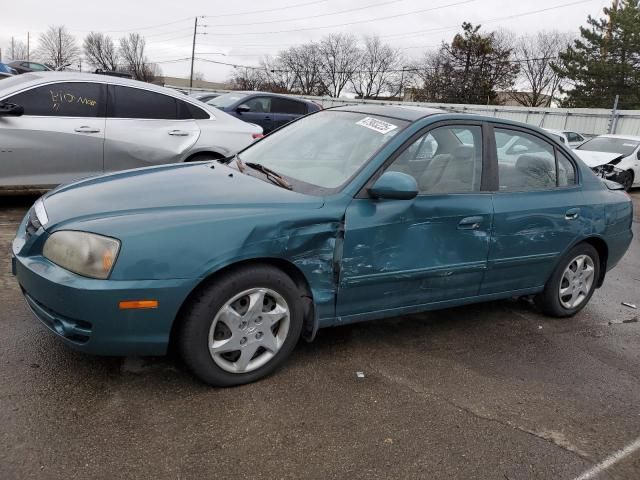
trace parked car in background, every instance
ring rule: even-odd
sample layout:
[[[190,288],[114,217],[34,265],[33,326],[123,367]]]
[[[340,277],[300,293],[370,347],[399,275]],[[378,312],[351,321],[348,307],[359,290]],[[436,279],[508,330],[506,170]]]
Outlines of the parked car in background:
[[[220,96],[222,94],[218,93],[215,93],[211,92],[209,93],[203,93],[205,94],[200,93],[193,96],[196,98],[200,101],[206,103],[211,100]]]
[[[245,147],[262,135],[260,127],[246,123],[173,90],[133,80],[102,75],[67,72],[40,72],[15,76],[0,83],[0,189],[31,188],[38,189],[47,188],[76,179],[124,169],[177,162],[201,160],[225,157]]]
[[[15,75],[17,75],[17,71],[11,67],[4,63],[0,63],[0,79],[9,77]]]
[[[576,132],[565,130],[544,129],[544,130],[560,138],[562,142],[569,146],[571,148],[575,148],[586,141],[586,138]]]
[[[206,103],[228,113],[246,122],[253,123],[261,126],[266,134],[306,114],[318,111],[322,108],[313,102],[288,96],[262,92],[232,92],[218,96]]]
[[[575,153],[599,176],[619,183],[627,190],[640,185],[640,136],[622,135],[601,135],[587,141],[575,149]]]
[[[17,60],[9,63],[8,65],[16,70],[18,74],[33,72],[53,71],[54,69],[46,64],[35,62],[23,60]]]
[[[371,106],[347,106],[314,113],[264,138],[224,162],[164,166],[109,175],[63,186],[39,199],[19,226],[12,248],[13,271],[34,314],[65,343],[84,352],[112,355],[157,355],[166,353],[171,341],[188,366],[202,381],[219,387],[253,382],[282,366],[301,336],[311,341],[319,328],[483,301],[533,295],[540,310],[554,317],[569,317],[581,310],[627,250],[632,238],[632,201],[619,185],[599,179],[568,149],[535,127],[490,117],[448,113],[433,109]],[[495,146],[498,135],[526,140],[514,161],[505,161]]]

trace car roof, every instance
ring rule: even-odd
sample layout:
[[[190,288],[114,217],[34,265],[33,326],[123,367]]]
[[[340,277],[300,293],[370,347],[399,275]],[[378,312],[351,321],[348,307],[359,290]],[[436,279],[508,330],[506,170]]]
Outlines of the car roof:
[[[449,113],[440,109],[414,106],[386,105],[370,105],[354,104],[333,108],[331,110],[340,111],[346,111],[374,115],[391,117],[412,122],[431,115]]]
[[[600,135],[597,137],[615,138],[636,141],[640,142],[640,136],[627,135],[621,134],[606,134],[604,135]]]
[[[307,103],[314,103],[307,99],[296,97],[291,95],[287,95],[269,92],[255,91],[231,91],[225,92],[220,95],[227,94],[235,94],[256,95],[283,98],[289,99],[293,99]]]

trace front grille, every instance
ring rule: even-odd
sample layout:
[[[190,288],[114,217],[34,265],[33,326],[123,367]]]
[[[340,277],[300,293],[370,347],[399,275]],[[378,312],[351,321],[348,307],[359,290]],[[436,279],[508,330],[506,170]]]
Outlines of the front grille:
[[[36,233],[41,226],[41,225],[35,213],[35,209],[31,209],[28,214],[27,222],[26,227],[26,238],[29,239],[32,235]]]

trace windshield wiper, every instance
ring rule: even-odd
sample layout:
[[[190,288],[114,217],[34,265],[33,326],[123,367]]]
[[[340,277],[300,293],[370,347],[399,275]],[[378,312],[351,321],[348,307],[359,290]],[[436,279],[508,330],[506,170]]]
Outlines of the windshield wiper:
[[[280,175],[274,171],[258,163],[248,162],[242,162],[237,155],[236,157],[239,167],[242,163],[243,169],[245,165],[251,168],[261,172],[270,180],[280,186],[289,190],[293,190],[291,184],[287,181]]]
[[[237,163],[238,168],[241,173],[244,172],[245,168],[245,164],[244,163],[241,159],[239,155],[235,155],[236,165]]]

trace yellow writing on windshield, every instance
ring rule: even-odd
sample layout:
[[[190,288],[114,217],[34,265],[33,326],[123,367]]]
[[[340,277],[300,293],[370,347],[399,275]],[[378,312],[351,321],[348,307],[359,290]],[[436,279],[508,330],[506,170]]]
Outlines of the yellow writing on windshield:
[[[97,100],[84,96],[77,96],[69,92],[59,91],[50,90],[51,97],[52,103],[52,109],[56,112],[60,110],[63,105],[68,104],[79,104],[84,105],[88,107],[95,107],[97,104]]]

